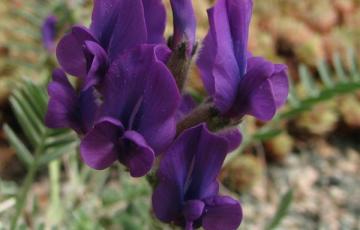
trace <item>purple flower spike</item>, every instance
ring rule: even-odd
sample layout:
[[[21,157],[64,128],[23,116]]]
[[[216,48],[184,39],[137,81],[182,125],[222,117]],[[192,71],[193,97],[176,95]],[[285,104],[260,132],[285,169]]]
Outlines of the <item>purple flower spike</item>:
[[[101,118],[90,132],[86,135],[81,144],[81,153],[84,160],[90,167],[97,169],[103,169],[108,167],[116,160],[118,160],[129,168],[131,175],[135,177],[143,176],[150,170],[155,158],[155,153],[160,153],[168,146],[175,136],[176,128],[175,117],[180,98],[175,82],[171,74],[162,61],[158,58],[157,54],[163,55],[170,51],[165,46],[143,45],[122,54],[117,60],[113,62],[110,68],[104,84],[104,101],[100,109],[99,115]]]
[[[48,87],[48,91],[50,98],[48,106],[48,110],[45,119],[46,125],[51,128],[73,128],[77,133],[81,134],[85,133],[89,130],[93,123],[97,107],[94,98],[92,89],[82,91],[78,94],[74,89],[68,80],[64,72],[60,68],[53,71],[53,80]]]
[[[174,26],[173,44],[172,45],[175,49],[180,43],[184,42],[188,43],[188,52],[191,53],[196,39],[196,19],[194,10],[192,4],[192,0],[170,0],[173,14]]]
[[[51,15],[47,16],[49,17],[46,17],[43,23],[42,28],[42,37],[43,45],[50,53],[54,52],[55,47],[56,31],[57,19],[55,16]]]
[[[216,178],[218,175],[224,160],[229,150],[229,144],[228,140],[209,131],[204,124],[202,124],[185,131],[181,134],[164,154],[157,174],[159,181],[152,198],[154,212],[161,221],[175,224],[184,227],[189,230],[203,226],[205,230],[235,230],[240,225],[242,218],[242,211],[239,202],[229,197],[223,196],[219,196],[219,186]]]
[[[288,82],[285,66],[273,64],[263,59],[251,57],[247,50],[248,34],[253,5],[251,0],[218,0],[217,4],[208,11],[210,25],[210,29],[204,41],[203,49],[197,62],[200,69],[201,75],[207,91],[210,95],[219,111],[225,116],[238,118],[246,114],[252,115],[261,120],[268,120],[273,117],[277,109],[285,103],[288,93]]]

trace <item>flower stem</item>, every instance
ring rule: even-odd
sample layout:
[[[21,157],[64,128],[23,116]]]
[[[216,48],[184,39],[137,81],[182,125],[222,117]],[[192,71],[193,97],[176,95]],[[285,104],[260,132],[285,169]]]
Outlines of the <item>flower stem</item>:
[[[175,79],[177,85],[180,92],[182,92],[187,79],[192,60],[192,56],[187,54],[187,48],[188,44],[184,42],[174,49],[171,55],[167,64],[168,67],[171,71]]]
[[[214,117],[218,115],[218,111],[217,110],[213,105],[212,103],[203,103],[196,108],[181,121],[177,124],[177,135],[178,135],[183,131],[200,123],[204,122],[208,122]]]
[[[17,196],[16,201],[16,209],[15,214],[12,219],[11,222],[10,228],[11,230],[15,230],[17,225],[17,222],[22,211],[25,205],[28,192],[34,180],[38,167],[38,161],[44,149],[44,141],[42,140],[35,152],[33,161],[28,171],[22,188]]]

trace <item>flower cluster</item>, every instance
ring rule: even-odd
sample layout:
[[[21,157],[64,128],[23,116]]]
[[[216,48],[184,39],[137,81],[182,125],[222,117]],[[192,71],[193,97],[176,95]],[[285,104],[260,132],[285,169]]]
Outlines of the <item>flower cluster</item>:
[[[61,68],[55,70],[48,91],[50,98],[45,123],[52,128],[73,128],[81,138],[80,151],[82,159],[90,167],[100,170],[119,162],[128,168],[131,176],[140,177],[147,175],[153,168],[157,168],[157,180],[152,199],[154,212],[161,221],[174,224],[190,230],[201,226],[207,229],[237,229],[242,219],[242,211],[239,202],[227,196],[220,195],[217,178],[227,154],[239,146],[242,138],[236,126],[244,115],[251,115],[261,120],[270,120],[278,108],[285,103],[288,92],[286,66],[272,63],[260,57],[253,57],[247,49],[248,32],[252,11],[252,0],[218,0],[214,7],[208,10],[210,28],[199,51],[196,39],[196,20],[191,0],[170,0],[174,21],[174,34],[166,42],[163,36],[166,22],[166,12],[161,0],[95,0],[90,28],[78,25],[72,27],[67,35],[62,37],[56,48],[56,55]],[[208,96],[199,105],[184,91],[188,70],[194,61],[198,66]],[[72,84],[67,75],[77,77],[76,84]],[[48,38],[54,36],[44,28]]]

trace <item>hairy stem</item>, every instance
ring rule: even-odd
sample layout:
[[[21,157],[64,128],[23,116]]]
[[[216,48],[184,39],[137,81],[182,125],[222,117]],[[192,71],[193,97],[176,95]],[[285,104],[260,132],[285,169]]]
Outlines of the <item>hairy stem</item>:
[[[209,122],[213,118],[219,114],[218,110],[216,109],[212,103],[203,103],[196,108],[181,121],[177,124],[177,135],[178,135],[185,130],[198,124],[204,122]]]
[[[187,78],[191,63],[191,56],[187,55],[187,45],[186,43],[182,43],[175,49],[173,51],[167,64],[168,67],[171,71],[175,79],[177,85],[180,92],[183,90]]]

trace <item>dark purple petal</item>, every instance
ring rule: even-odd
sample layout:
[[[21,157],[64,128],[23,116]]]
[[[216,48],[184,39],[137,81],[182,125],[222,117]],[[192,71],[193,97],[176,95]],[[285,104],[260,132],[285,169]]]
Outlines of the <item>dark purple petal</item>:
[[[113,60],[126,49],[132,48],[139,44],[146,43],[147,41],[147,31],[145,21],[144,11],[142,3],[142,0],[99,0],[95,0],[92,18],[91,30],[99,41],[102,47],[107,51],[110,60]]]
[[[76,109],[73,114],[74,120],[72,124],[77,125],[81,124],[81,132],[77,132],[83,134],[90,130],[94,124],[95,117],[98,107],[97,103],[96,102],[97,98],[95,97],[95,93],[93,88],[90,88],[84,91],[80,91],[78,98],[77,106]]]
[[[192,200],[200,200],[205,198],[214,196],[218,194],[218,185],[216,178],[220,170],[222,164],[227,152],[227,141],[223,138],[209,132],[205,125],[202,124],[195,127],[188,129],[181,134],[163,155],[157,175],[159,182],[153,194],[153,206],[156,216],[161,220],[165,222],[169,222],[173,221],[177,224],[184,224],[183,207],[185,201]],[[192,213],[186,212],[190,215]]]
[[[174,221],[182,216],[182,204],[184,200],[186,181],[188,177],[188,174],[191,174],[193,161],[196,148],[202,128],[202,126],[198,126],[187,130],[179,136],[171,146],[167,152],[163,155],[157,175],[159,182],[154,192],[152,202],[153,200],[153,208],[156,215],[161,221],[168,222]]]
[[[175,134],[175,115],[179,102],[179,93],[174,79],[164,63],[159,60],[156,55],[157,46],[149,45],[143,45],[121,55],[112,65],[107,76],[104,103],[102,107],[102,116],[106,115],[120,119],[126,128],[139,132],[153,149],[157,153],[161,152],[172,140]]]
[[[93,86],[98,85],[103,79],[108,69],[108,60],[107,55],[105,51],[98,43],[91,41],[86,41],[85,44],[87,50],[93,57],[92,63],[90,64],[90,68],[87,75],[85,79],[85,82],[83,86],[83,90],[86,90]]]
[[[218,191],[214,191],[214,184],[222,166],[224,160],[228,151],[228,143],[226,139],[214,133],[212,133],[207,129],[205,125],[200,125],[186,132],[189,133],[187,137],[188,139],[186,144],[182,143],[188,147],[193,156],[193,169],[189,172],[187,180],[188,185],[186,193],[186,199],[202,199],[211,196],[216,195]]]
[[[233,103],[235,98],[238,85],[241,78],[240,71],[234,51],[231,29],[229,23],[227,12],[226,0],[220,0],[212,9],[208,10],[210,29],[205,39],[204,44],[197,63],[198,63],[203,81],[209,94],[213,97],[215,103],[218,109],[223,113],[227,112]]]
[[[87,29],[83,27],[78,26],[74,26],[69,34],[65,35],[60,41],[57,47],[56,52],[57,58],[62,68],[69,74],[79,77],[84,77],[87,75],[88,67],[88,62],[84,47],[85,45],[85,41],[95,41],[95,39]]]
[[[160,61],[166,64],[169,60],[172,52],[171,51],[167,46],[163,45],[157,45],[159,46],[155,46],[155,54],[157,61]]]
[[[218,133],[218,134],[226,139],[228,143],[228,152],[231,152],[237,149],[241,143],[242,141],[242,134],[241,134],[239,129],[237,128],[228,128],[219,132]]]
[[[44,21],[42,27],[42,37],[43,45],[49,52],[53,52],[53,51],[55,47],[56,32],[57,18],[53,15],[49,15]]]
[[[190,53],[192,50],[192,48],[195,43],[196,35],[196,19],[194,10],[192,4],[192,0],[170,0],[171,5],[173,14],[174,28],[173,43],[174,49],[178,45],[183,42],[188,42],[190,46],[188,47]]]
[[[71,119],[73,111],[76,106],[77,100],[77,94],[68,80],[64,72],[60,69],[56,69],[53,73],[53,81],[49,84],[48,89],[49,98],[48,109],[45,120],[46,125],[51,128],[69,128],[72,122]]]
[[[183,209],[183,214],[186,220],[192,222],[196,220],[202,216],[205,206],[204,202],[200,200],[188,200],[190,201],[186,201],[186,202]]]
[[[182,96],[179,108],[177,112],[176,119],[178,121],[180,121],[188,114],[197,106],[197,104],[194,99],[193,99],[191,95],[187,94],[186,94]]]
[[[93,93],[93,89],[88,89],[77,94],[64,73],[61,69],[56,69],[53,74],[53,80],[48,87],[48,92],[50,97],[48,105],[48,109],[45,120],[46,125],[51,128],[73,128],[77,133],[82,134],[87,132],[93,124],[95,113],[97,107]]]
[[[252,115],[261,120],[266,121],[271,119],[275,114],[278,107],[286,102],[288,91],[288,82],[285,67],[281,65],[275,65],[265,59],[258,57],[253,57],[248,60],[248,71],[245,75],[240,84],[236,100],[229,114],[231,116],[242,116],[246,114]]]
[[[250,20],[251,22],[252,11],[253,5],[252,0],[226,0],[227,6],[228,18],[231,32],[231,36],[233,41],[234,51],[239,68],[240,76],[244,75],[246,71],[246,66],[247,58],[248,54],[247,49],[249,30]]]
[[[148,39],[147,42],[151,44],[156,44],[165,43],[164,34],[164,32],[166,24],[166,10],[161,0],[142,0],[144,10],[145,22],[146,22]]]
[[[176,181],[166,177],[162,177],[160,182],[157,186],[153,193],[152,198],[152,206],[155,214],[158,219],[164,222],[169,223],[178,220],[182,218],[182,207],[183,197],[182,190],[176,182]]]
[[[120,162],[121,162],[129,168],[130,175],[134,177],[140,177],[146,175],[151,169],[155,159],[155,155],[153,151],[150,146],[149,147],[142,135],[134,131],[126,131],[122,138],[123,144],[123,150],[119,157]]]
[[[123,127],[120,121],[116,120],[112,118],[103,118],[96,124],[92,130],[88,132],[81,142],[80,149],[81,154],[82,158],[87,165],[92,168],[99,170],[101,170],[111,166],[118,158],[119,152],[118,144],[119,138],[122,134],[124,128]]]
[[[229,197],[225,196],[215,196],[217,197],[210,198],[205,200],[206,210],[203,219],[202,223],[205,230],[236,230],[240,224],[242,220],[242,210],[239,202]]]

